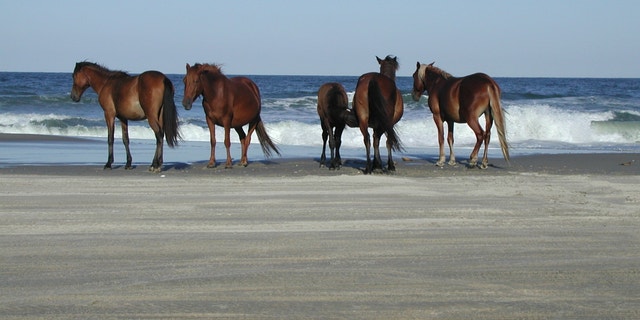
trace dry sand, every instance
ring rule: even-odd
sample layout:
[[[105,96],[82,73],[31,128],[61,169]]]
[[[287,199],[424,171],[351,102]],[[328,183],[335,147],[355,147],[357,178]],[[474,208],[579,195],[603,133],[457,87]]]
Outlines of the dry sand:
[[[488,170],[468,169],[463,165],[438,169],[427,159],[399,160],[396,174],[363,176],[359,170],[364,163],[349,160],[339,172],[322,168],[312,159],[254,162],[245,168],[207,170],[200,164],[167,163],[163,174],[150,174],[141,166],[127,172],[120,167],[105,172],[99,166],[19,166],[0,169],[0,319],[125,319],[224,318],[251,319],[640,319],[640,154],[593,154],[520,157],[509,168],[499,159]]]

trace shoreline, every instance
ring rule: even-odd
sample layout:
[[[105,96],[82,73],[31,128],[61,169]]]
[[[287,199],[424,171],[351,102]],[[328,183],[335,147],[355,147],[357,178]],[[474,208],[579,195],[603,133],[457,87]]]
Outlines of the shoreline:
[[[510,164],[506,163],[497,150],[490,150],[489,160],[490,166],[485,170],[467,167],[468,152],[463,148],[457,148],[457,165],[453,166],[436,167],[437,154],[416,152],[394,153],[397,170],[383,175],[402,177],[419,177],[469,175],[497,175],[529,172],[533,173],[570,175],[574,174],[619,175],[640,175],[640,153],[614,152],[582,153],[543,153],[512,156]],[[183,175],[211,175],[228,177],[239,176],[294,176],[317,175],[321,176],[344,175],[360,175],[365,165],[364,150],[349,149],[343,151],[343,167],[338,170],[330,170],[324,167],[320,167],[319,158],[321,147],[303,147],[295,149],[308,156],[264,158],[259,152],[259,146],[253,146],[249,150],[249,165],[244,167],[237,166],[239,146],[234,143],[232,150],[234,165],[232,169],[224,169],[224,148],[220,142],[217,147],[217,168],[206,168],[209,147],[207,143],[198,142],[184,147],[180,150],[165,148],[165,153],[171,152],[192,159],[202,159],[197,161],[166,161],[169,157],[165,154],[162,174]],[[60,160],[50,163],[39,163],[33,159],[29,163],[5,162],[0,157],[0,174],[94,175],[110,175],[119,176],[149,174],[146,162],[154,150],[148,145],[132,145],[132,152],[134,159],[134,170],[124,170],[122,159],[124,150],[116,144],[116,159],[111,170],[102,170],[103,161],[106,157],[106,142],[100,139],[24,134],[0,134],[0,143],[7,145],[36,143],[45,147],[50,146],[57,147],[57,143],[67,146],[73,146],[71,155],[58,156]],[[81,162],[68,162],[69,157],[87,158],[86,153],[92,158],[92,163]],[[41,156],[35,147],[31,152],[35,155]],[[48,155],[55,158],[55,154]]]
[[[286,158],[265,160],[251,161],[247,167],[238,166],[234,158],[234,168],[228,169],[224,168],[224,163],[219,162],[215,168],[206,168],[207,161],[200,161],[192,163],[178,162],[165,162],[161,173],[155,174],[147,171],[148,165],[135,163],[133,170],[124,170],[124,163],[114,163],[112,170],[103,170],[103,165],[71,164],[35,164],[21,165],[0,163],[0,175],[11,174],[91,176],[129,176],[160,175],[191,176],[244,177],[250,176],[261,177],[283,177],[357,175],[363,175],[362,171],[366,161],[357,159],[343,159],[343,166],[337,170],[331,170],[325,167],[320,167],[319,158]],[[503,159],[490,159],[490,165],[488,169],[471,168],[467,166],[467,160],[459,161],[456,166],[435,167],[436,158],[422,159],[394,158],[397,168],[395,172],[374,172],[373,176],[406,177],[418,178],[425,177],[487,176],[530,173],[558,175],[609,175],[613,176],[640,175],[640,154],[630,153],[600,153],[596,154],[550,154],[521,156],[513,157],[509,166]]]

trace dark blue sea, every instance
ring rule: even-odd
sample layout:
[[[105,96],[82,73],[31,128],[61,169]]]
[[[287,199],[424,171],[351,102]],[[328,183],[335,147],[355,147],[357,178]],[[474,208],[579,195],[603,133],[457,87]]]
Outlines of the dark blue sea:
[[[495,78],[502,90],[502,104],[506,111],[507,137],[513,154],[607,152],[640,152],[640,79],[514,78]],[[0,72],[0,134],[31,134],[85,138],[89,141],[99,141],[98,148],[81,146],[75,152],[67,153],[65,149],[72,149],[82,142],[66,142],[59,145],[51,144],[0,143],[0,163],[103,163],[106,159],[106,129],[103,114],[94,91],[89,88],[78,103],[73,103],[69,97],[72,81],[71,73],[20,73]],[[250,76],[260,87],[263,105],[262,116],[269,134],[283,149],[283,157],[318,157],[322,143],[320,126],[316,110],[317,90],[321,84],[331,81],[341,82],[352,98],[357,80],[355,76],[259,76]],[[403,94],[406,112],[396,127],[408,154],[422,156],[437,155],[436,129],[424,97],[417,103],[411,99],[412,78],[407,76],[396,79]],[[165,154],[165,161],[202,161],[208,158],[209,138],[200,99],[194,102],[192,110],[186,111],[181,106],[183,91],[182,75],[168,75],[176,89],[175,101],[179,109],[181,133],[184,140],[179,147]],[[150,161],[151,155],[140,155],[140,149],[153,150],[154,136],[146,121],[130,123],[130,135],[134,142],[132,149],[134,162],[145,163]],[[455,124],[456,153],[461,160],[466,157],[476,138],[465,124]],[[347,155],[364,157],[362,137],[358,129],[347,129],[343,137],[343,147]],[[501,157],[496,132],[490,146],[493,156]],[[123,161],[124,153],[121,143],[116,140],[116,161]],[[259,146],[252,146],[250,157],[262,157]],[[218,141],[222,141],[223,132],[220,127],[217,131]],[[231,151],[235,159],[239,157],[239,147]],[[223,145],[218,143],[218,155],[223,156]],[[232,142],[239,142],[232,130]],[[121,136],[117,127],[116,138]]]

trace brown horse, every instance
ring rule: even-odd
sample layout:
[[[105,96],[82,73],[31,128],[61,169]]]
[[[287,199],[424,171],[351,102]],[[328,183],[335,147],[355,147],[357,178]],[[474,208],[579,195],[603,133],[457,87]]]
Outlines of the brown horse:
[[[319,89],[318,94],[317,112],[319,116],[322,130],[323,145],[320,160],[320,167],[325,166],[326,156],[325,152],[328,139],[331,155],[329,168],[332,169],[340,168],[341,164],[340,150],[342,133],[346,125],[353,127],[357,127],[357,121],[348,106],[348,98],[344,88],[340,83],[331,82],[323,84]]]
[[[108,130],[108,147],[109,153],[107,162],[103,168],[110,169],[114,160],[113,153],[115,118],[119,118],[122,129],[122,137],[127,156],[126,169],[132,169],[132,159],[129,147],[128,120],[147,120],[156,137],[156,151],[149,171],[158,172],[162,171],[163,155],[163,140],[166,134],[167,144],[171,147],[176,146],[180,137],[177,111],[174,101],[174,88],[172,82],[163,74],[157,71],[148,71],[136,76],[131,76],[121,71],[112,71],[95,63],[85,62],[78,62],[75,67],[73,74],[73,84],[71,92],[71,99],[77,103],[86,89],[91,86],[98,95],[99,103],[103,109]]]
[[[497,129],[503,155],[506,161],[509,162],[509,153],[506,138],[504,118],[500,100],[501,91],[497,83],[486,74],[478,73],[459,78],[453,77],[448,73],[436,67],[432,63],[428,65],[418,62],[416,70],[413,74],[413,87],[412,96],[415,101],[419,100],[425,90],[428,94],[428,103],[438,130],[439,154],[439,159],[436,165],[443,166],[445,161],[444,146],[444,131],[443,124],[447,121],[448,129],[447,141],[450,149],[450,158],[449,165],[456,165],[453,149],[454,139],[453,135],[454,123],[467,123],[474,132],[477,140],[469,159],[469,166],[476,167],[479,149],[484,141],[485,145],[483,159],[480,168],[487,168],[488,164],[487,153],[493,121],[495,119]],[[486,122],[485,130],[483,130],[478,119],[484,113]]]
[[[402,149],[401,143],[393,126],[401,119],[403,112],[403,101],[400,90],[396,87],[395,76],[398,66],[397,57],[388,56],[383,60],[375,57],[380,65],[380,74],[375,72],[363,74],[358,80],[352,105],[353,110],[358,120],[358,124],[364,139],[367,161],[364,173],[367,174],[376,169],[383,169],[379,151],[379,143],[382,135],[386,133],[388,156],[388,171],[394,171],[395,167],[392,157],[392,150],[398,151]],[[373,128],[374,158],[372,164],[370,156],[370,136],[368,131],[369,127]]]
[[[215,167],[215,147],[216,143],[215,130],[216,125],[224,127],[225,135],[224,143],[226,148],[227,157],[225,167],[232,168],[232,161],[230,151],[230,129],[234,128],[240,138],[242,153],[240,164],[244,166],[248,166],[247,153],[254,129],[259,139],[264,155],[270,158],[272,150],[280,155],[278,149],[267,134],[260,116],[261,106],[260,92],[256,84],[251,80],[245,77],[228,78],[222,72],[219,66],[210,64],[196,64],[192,66],[186,63],[186,74],[184,78],[184,99],[182,103],[186,110],[190,110],[194,100],[203,95],[202,103],[210,133],[211,152],[208,167]],[[243,125],[249,125],[247,135],[243,129]]]

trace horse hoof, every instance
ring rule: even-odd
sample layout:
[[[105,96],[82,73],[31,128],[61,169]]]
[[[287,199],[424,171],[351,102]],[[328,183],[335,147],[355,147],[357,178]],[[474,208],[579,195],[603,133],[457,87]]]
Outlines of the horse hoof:
[[[214,168],[217,166],[214,164],[207,164],[206,168],[211,168],[209,169]]]
[[[486,163],[481,163],[483,164],[479,165],[479,168],[482,169],[486,169],[488,168],[488,164]]]
[[[444,162],[440,162],[440,161],[435,164],[435,165],[439,167],[444,167]]]
[[[450,160],[448,163],[449,166],[456,166],[457,164],[458,163],[454,160]]]

